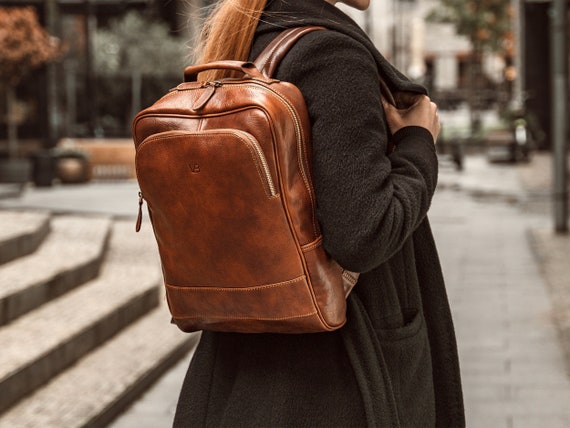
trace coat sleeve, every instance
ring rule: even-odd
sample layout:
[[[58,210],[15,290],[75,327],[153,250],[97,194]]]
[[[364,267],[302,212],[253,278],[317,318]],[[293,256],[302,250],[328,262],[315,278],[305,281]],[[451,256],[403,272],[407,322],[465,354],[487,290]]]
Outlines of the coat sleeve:
[[[408,127],[401,130],[392,138],[398,148],[387,157],[387,131],[378,80],[378,70],[372,55],[362,44],[343,34],[332,31],[319,31],[304,36],[284,58],[277,71],[277,77],[294,83],[304,95],[312,124],[313,175],[317,204],[317,215],[322,228],[324,248],[344,268],[360,272],[369,271],[386,261],[396,252],[419,225],[427,213],[437,182],[437,160],[431,134],[424,128]]]

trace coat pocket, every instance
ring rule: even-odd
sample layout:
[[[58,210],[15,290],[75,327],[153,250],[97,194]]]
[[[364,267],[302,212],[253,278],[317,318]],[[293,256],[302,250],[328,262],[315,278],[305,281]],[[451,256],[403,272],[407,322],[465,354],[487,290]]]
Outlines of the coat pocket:
[[[387,367],[398,412],[401,426],[406,427],[419,426],[426,427],[435,426],[435,402],[430,349],[425,321],[421,312],[414,309],[403,310],[405,323],[402,327],[391,329],[376,329],[376,331]]]

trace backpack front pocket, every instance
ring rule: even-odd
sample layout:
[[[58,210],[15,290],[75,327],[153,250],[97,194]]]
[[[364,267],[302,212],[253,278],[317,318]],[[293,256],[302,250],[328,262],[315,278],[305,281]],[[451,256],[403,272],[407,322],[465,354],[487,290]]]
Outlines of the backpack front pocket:
[[[237,287],[246,284],[256,286],[290,280],[303,275],[303,267],[299,259],[297,247],[288,219],[283,209],[281,198],[262,152],[254,137],[246,132],[226,129],[194,132],[170,131],[147,138],[137,149],[137,175],[142,193],[147,201],[161,257],[166,281],[172,285]]]
[[[262,148],[253,135],[241,130],[226,129],[228,130],[209,130],[193,132],[185,131],[168,131],[153,135],[144,140],[137,149],[137,165],[142,162],[141,158],[153,156],[157,161],[165,156],[175,158],[170,160],[173,167],[176,162],[184,162],[184,168],[197,179],[199,173],[220,179],[220,174],[231,176],[237,179],[242,179],[248,176],[244,171],[252,167],[257,170],[261,183],[269,197],[273,197],[278,193]],[[137,175],[141,176],[139,172],[142,168],[137,166]]]

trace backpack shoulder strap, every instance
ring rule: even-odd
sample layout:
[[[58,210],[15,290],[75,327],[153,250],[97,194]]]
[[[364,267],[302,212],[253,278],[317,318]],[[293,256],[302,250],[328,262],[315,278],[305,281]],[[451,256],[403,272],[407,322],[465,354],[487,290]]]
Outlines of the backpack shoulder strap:
[[[273,77],[278,65],[286,54],[299,39],[308,33],[319,30],[326,30],[326,27],[320,26],[306,26],[304,27],[295,27],[284,30],[268,45],[254,61],[256,67],[264,76],[269,78]],[[381,92],[387,102],[395,106],[397,105],[391,90],[384,80],[379,75],[379,80]]]
[[[287,29],[280,33],[262,52],[254,61],[255,66],[267,77],[272,77],[275,72],[278,65],[285,55],[297,41],[299,39],[306,34],[318,30],[324,30],[327,28],[320,26],[306,26],[304,27],[296,27]]]

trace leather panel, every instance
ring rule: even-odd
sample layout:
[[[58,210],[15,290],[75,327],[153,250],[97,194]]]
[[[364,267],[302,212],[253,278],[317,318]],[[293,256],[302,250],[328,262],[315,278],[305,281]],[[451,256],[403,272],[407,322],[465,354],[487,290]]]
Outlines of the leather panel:
[[[242,331],[251,332],[257,328],[261,331],[285,332],[294,330],[307,332],[318,331],[323,329],[315,308],[313,300],[308,288],[306,277],[302,276],[282,283],[230,289],[221,287],[185,287],[166,285],[167,296],[171,312],[177,325],[185,331],[195,331],[203,328],[210,329],[219,329],[226,324],[225,331]],[[232,326],[238,320],[238,326],[228,327],[228,320],[232,320]],[[295,327],[287,326],[291,322]]]
[[[152,138],[140,146],[136,160],[139,183],[151,213],[166,282],[172,284],[237,287],[247,284],[262,284],[279,282],[286,278],[295,278],[304,274],[295,242],[282,209],[280,196],[270,196],[268,186],[254,150],[243,139],[231,133],[222,131],[205,134],[170,134]]]
[[[313,243],[307,246],[303,249],[313,292],[319,309],[319,313],[323,320],[323,323],[331,329],[336,329],[343,325],[346,321],[346,303],[343,284],[342,268],[323,251],[321,237]]]

